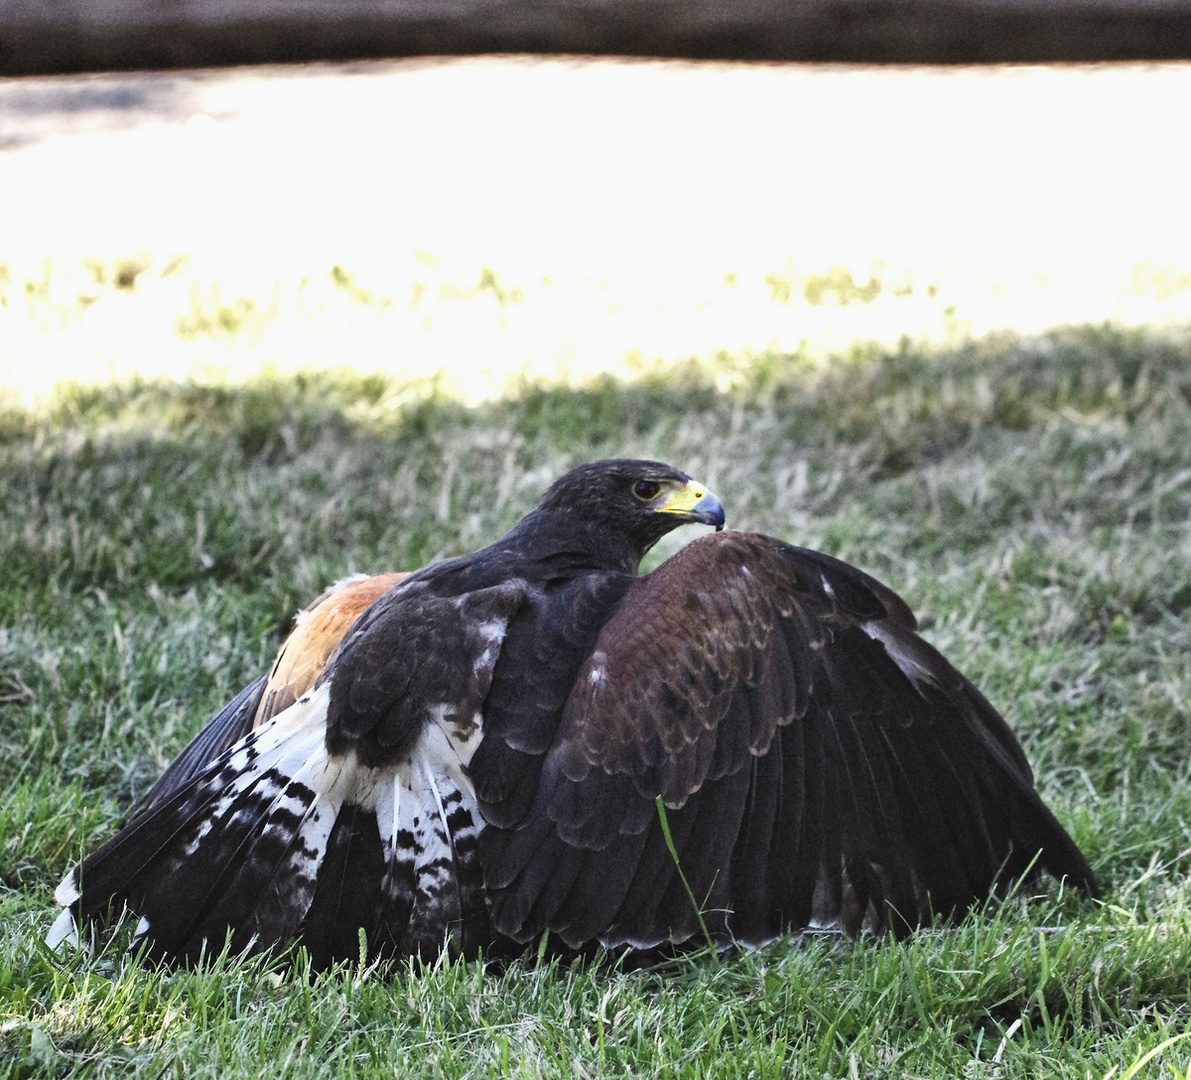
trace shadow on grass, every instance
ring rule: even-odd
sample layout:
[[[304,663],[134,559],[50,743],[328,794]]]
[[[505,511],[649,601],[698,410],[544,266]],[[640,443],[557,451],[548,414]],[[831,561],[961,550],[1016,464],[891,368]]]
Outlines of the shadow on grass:
[[[463,406],[443,395],[434,380],[410,383],[375,374],[359,376],[346,369],[281,378],[265,375],[237,386],[141,381],[115,385],[63,385],[47,407],[39,412],[10,408],[0,413],[0,445],[67,430],[112,444],[120,436],[229,441],[248,459],[285,460],[325,437],[370,436],[417,442],[468,427],[507,428],[531,442],[540,439],[598,450],[686,416],[740,409],[776,409],[810,441],[889,442],[886,455],[873,463],[894,473],[988,425],[1024,432],[1058,409],[1109,413],[1131,421],[1172,390],[1191,402],[1191,356],[1186,339],[1106,326],[1065,328],[1034,339],[999,334],[955,349],[918,348],[905,341],[896,351],[866,345],[821,363],[801,354],[772,353],[656,367],[632,381],[602,377],[581,388],[522,385],[500,400],[476,407]]]
[[[1060,421],[1108,428],[1165,422],[1191,402],[1191,368],[1186,341],[1106,327],[1068,329],[1031,341],[999,336],[950,351],[860,349],[824,364],[797,354],[728,358],[647,372],[633,383],[603,378],[581,388],[524,386],[502,399],[471,408],[444,397],[434,383],[401,384],[380,376],[338,372],[260,379],[238,386],[136,382],[123,385],[62,387],[45,410],[0,412],[1,494],[10,511],[0,548],[9,548],[0,576],[112,589],[141,578],[171,589],[208,579],[251,588],[288,556],[359,551],[362,566],[411,566],[486,543],[512,524],[554,476],[584,459],[623,455],[664,457],[722,489],[736,525],[779,530],[786,499],[819,516],[832,513],[856,486],[896,478],[964,452],[1000,454],[1007,435],[1021,448]],[[1085,473],[1103,466],[1104,446],[1072,438],[1062,452]]]
[[[862,349],[821,365],[799,355],[732,357],[573,388],[522,387],[502,399],[471,408],[444,397],[436,388],[341,372],[214,387],[163,383],[64,388],[45,411],[0,413],[0,692],[28,728],[0,758],[58,760],[130,793],[193,732],[194,723],[261,670],[298,609],[344,574],[410,568],[484,546],[509,529],[556,476],[581,461],[620,455],[666,459],[713,486],[727,507],[730,527],[759,530],[837,555],[884,578],[917,609],[940,648],[999,703],[1010,704],[1044,770],[1082,762],[1097,789],[1134,767],[1184,762],[1190,725],[1184,667],[1191,575],[1185,554],[1191,509],[1191,366],[1186,338],[1104,328],[1072,328],[1034,339],[993,338],[948,351]],[[93,731],[134,748],[122,763],[83,754]],[[143,735],[130,717],[151,716]]]

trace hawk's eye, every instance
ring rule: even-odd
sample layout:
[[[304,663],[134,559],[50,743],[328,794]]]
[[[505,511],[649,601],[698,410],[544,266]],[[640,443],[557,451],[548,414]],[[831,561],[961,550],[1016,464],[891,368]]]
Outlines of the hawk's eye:
[[[633,490],[633,494],[639,499],[643,501],[649,501],[657,497],[661,490],[661,484],[655,481],[646,480],[642,480],[635,483]]]

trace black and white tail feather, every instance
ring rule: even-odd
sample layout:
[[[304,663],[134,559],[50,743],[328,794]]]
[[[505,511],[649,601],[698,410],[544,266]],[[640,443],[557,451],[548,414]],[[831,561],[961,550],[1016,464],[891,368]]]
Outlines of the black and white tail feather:
[[[233,951],[277,945],[292,939],[308,947],[314,966],[325,967],[335,956],[352,955],[362,929],[371,955],[436,955],[447,944],[470,950],[487,921],[476,845],[481,821],[465,768],[479,739],[480,723],[459,726],[432,717],[406,760],[394,766],[368,768],[353,754],[330,756],[325,741],[330,685],[324,682],[264,725],[248,733],[173,794],[151,806],[118,835],[69,872],[54,895],[64,909],[46,937],[51,947],[78,939],[78,929],[106,913],[84,907],[84,898],[100,898],[112,915],[122,906],[139,919],[137,933],[151,956],[194,958],[205,948],[219,950],[229,938]]]

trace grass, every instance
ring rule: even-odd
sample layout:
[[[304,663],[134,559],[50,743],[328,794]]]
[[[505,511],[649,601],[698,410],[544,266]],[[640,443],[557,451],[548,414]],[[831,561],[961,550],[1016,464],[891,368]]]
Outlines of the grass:
[[[1097,327],[1023,340],[1004,336],[941,351],[865,348],[823,365],[802,354],[720,358],[654,375],[549,390],[528,384],[502,398],[467,407],[426,384],[340,374],[253,379],[236,388],[146,381],[62,389],[45,405],[0,411],[0,1042],[0,1076],[691,1076],[1184,1077],[1190,1067],[1191,911],[1185,877],[1191,862],[1191,350],[1186,336]],[[1106,892],[1103,906],[1083,905],[1053,886],[998,902],[953,930],[924,932],[903,943],[816,937],[722,958],[703,952],[638,972],[607,958],[567,966],[529,956],[504,970],[447,961],[425,971],[352,965],[312,980],[305,968],[218,956],[191,971],[144,971],[112,941],[91,956],[49,954],[39,942],[53,914],[51,890],[70,862],[110,833],[121,813],[221,702],[264,667],[297,607],[348,571],[409,567],[483,545],[509,527],[555,475],[578,461],[617,453],[661,457],[707,481],[725,501],[732,526],[758,529],[856,561],[897,588],[923,617],[928,636],[1001,707],[1023,740],[1047,799],[1087,852]]]
[[[637,379],[659,360],[671,366],[693,355],[710,364],[719,355],[846,351],[854,340],[876,341],[893,350],[904,336],[946,346],[1005,327],[1028,328],[1109,318],[1122,325],[1183,326],[1191,319],[1191,272],[1179,265],[1116,258],[1111,272],[1080,265],[1024,266],[1016,253],[1009,268],[977,259],[967,268],[923,259],[889,261],[872,256],[847,267],[811,258],[700,259],[649,269],[621,259],[618,273],[573,261],[586,249],[573,247],[569,258],[527,265],[439,255],[420,249],[405,255],[386,251],[380,267],[282,257],[259,268],[224,251],[215,265],[167,250],[108,260],[62,256],[0,262],[0,400],[40,409],[62,380],[129,382],[139,377],[180,379],[215,387],[248,381],[264,368],[285,376],[342,363],[384,379],[398,375],[408,392],[421,385],[474,405],[508,395],[524,380],[584,387],[601,374]]]

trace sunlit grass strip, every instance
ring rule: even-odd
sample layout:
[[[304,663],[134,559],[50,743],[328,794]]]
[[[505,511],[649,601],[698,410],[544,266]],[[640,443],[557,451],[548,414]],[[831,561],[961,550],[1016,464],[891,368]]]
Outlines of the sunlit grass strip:
[[[545,267],[540,275],[515,277],[495,266],[444,269],[431,257],[360,274],[337,264],[312,266],[238,282],[217,280],[182,256],[140,256],[114,262],[0,267],[0,400],[27,406],[45,402],[63,382],[94,384],[163,379],[218,385],[239,384],[264,376],[349,369],[358,374],[376,374],[473,404],[517,392],[527,384],[578,387],[604,376],[633,379],[680,363],[781,352],[819,361],[866,341],[893,348],[901,340],[951,347],[1001,328],[1030,334],[1070,322],[1113,321],[1120,325],[1179,325],[1191,322],[1191,269],[1147,264],[1122,268],[1118,278],[1084,280],[1077,270],[1043,275],[1018,268],[891,265],[876,258],[862,266],[784,264],[683,273],[649,283]],[[721,369],[721,389],[731,389],[731,373]]]

